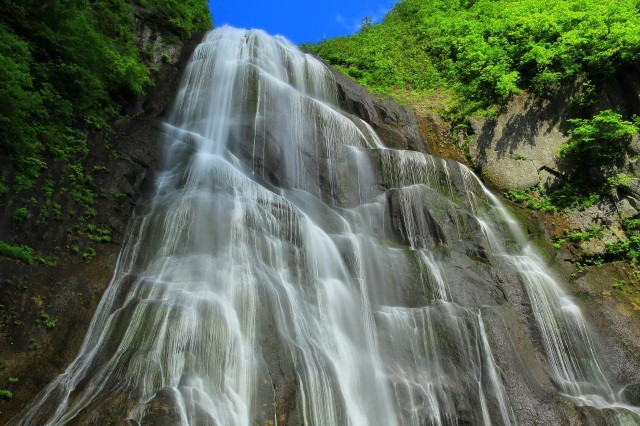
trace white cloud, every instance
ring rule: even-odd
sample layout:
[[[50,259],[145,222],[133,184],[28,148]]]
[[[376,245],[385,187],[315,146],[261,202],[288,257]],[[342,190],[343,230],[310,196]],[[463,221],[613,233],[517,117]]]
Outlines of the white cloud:
[[[366,10],[357,17],[346,17],[341,14],[336,15],[336,22],[343,28],[351,33],[355,33],[361,29],[362,23],[365,17],[370,17],[373,23],[378,23],[389,11],[393,7],[397,1],[393,0],[389,0],[375,4],[375,13],[371,7],[367,6]]]

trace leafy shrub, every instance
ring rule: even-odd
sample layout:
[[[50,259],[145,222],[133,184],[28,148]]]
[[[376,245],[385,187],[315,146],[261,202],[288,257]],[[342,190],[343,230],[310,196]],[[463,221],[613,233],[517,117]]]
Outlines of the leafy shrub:
[[[0,400],[9,401],[13,398],[13,393],[10,391],[6,389],[0,389]]]
[[[17,225],[21,225],[26,221],[29,216],[29,212],[27,208],[25,207],[21,207],[16,209],[15,209],[12,217],[15,224]]]
[[[0,240],[0,254],[5,255],[5,256],[31,264],[35,259],[35,251],[31,248],[27,246],[23,245],[12,245]]]
[[[39,319],[45,326],[46,328],[51,329],[55,328],[57,324],[57,321],[48,314],[44,312],[40,315]]]
[[[612,243],[606,244],[606,255],[610,260],[623,259],[627,260],[636,266],[640,257],[640,235],[630,235],[627,239]]]
[[[93,241],[98,242],[111,242],[112,239],[110,233],[110,229],[97,227],[98,226],[91,224],[87,224],[87,238]]]
[[[96,255],[97,254],[94,248],[89,247],[83,252],[82,257],[82,258],[85,263],[89,263]]]
[[[571,119],[567,122],[573,127],[570,131],[570,140],[559,148],[560,157],[572,161],[572,171],[576,178],[588,178],[592,172],[592,168],[616,163],[623,159],[631,139],[631,135],[638,130],[633,123],[623,120],[621,115],[608,109],[599,112],[590,119]],[[574,160],[579,158],[579,162]]]
[[[577,243],[578,242],[591,240],[592,238],[601,237],[604,233],[603,229],[597,226],[593,226],[588,228],[584,230],[578,230],[570,232],[565,232],[565,236],[555,238],[553,245],[555,248],[559,248],[566,243],[569,242]]]
[[[606,245],[606,255],[609,260],[618,260],[623,259],[629,261],[632,265],[637,265],[640,259],[640,218],[633,219],[626,219],[621,222],[626,235],[626,238]]]
[[[505,193],[505,197],[510,200],[533,210],[549,212],[554,212],[558,209],[551,201],[549,197],[545,195],[546,193],[543,188],[537,188],[533,190],[512,190]]]

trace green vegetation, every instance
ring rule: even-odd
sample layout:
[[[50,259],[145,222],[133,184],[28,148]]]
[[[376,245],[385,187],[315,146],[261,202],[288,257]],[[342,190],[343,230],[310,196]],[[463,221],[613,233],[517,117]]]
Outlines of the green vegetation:
[[[622,280],[620,280],[613,284],[612,287],[613,288],[617,290],[623,290],[626,283]]]
[[[97,254],[94,248],[89,247],[83,252],[82,257],[82,258],[85,263],[89,263],[96,255]]]
[[[626,237],[626,238],[606,245],[605,259],[610,261],[615,260],[625,260],[631,263],[632,265],[637,266],[640,259],[640,218],[628,219],[622,222]]]
[[[189,37],[194,31],[209,28],[212,22],[205,1],[197,0],[178,2],[174,0],[139,1],[115,0],[90,1],[86,0],[54,0],[44,3],[32,0],[6,0],[0,7],[0,97],[13,100],[0,107],[0,149],[9,154],[18,174],[14,179],[13,188],[18,191],[30,188],[42,170],[48,167],[46,158],[65,161],[85,156],[88,150],[84,131],[104,128],[111,117],[127,102],[142,94],[151,83],[150,71],[136,45],[135,16],[183,39]]]
[[[571,182],[565,182],[564,184],[550,189],[546,189],[540,186],[530,189],[522,190],[513,190],[509,191],[504,194],[507,199],[520,204],[532,210],[550,212],[548,213],[571,209],[583,210],[593,205],[605,194],[609,194],[610,190],[609,186],[604,185],[599,188],[591,188],[586,191],[584,187],[579,183]]]
[[[37,340],[35,338],[31,337],[29,340],[28,349],[31,350],[37,350],[42,348],[42,343],[41,343]]]
[[[87,224],[87,238],[93,241],[102,243],[111,242],[110,229],[106,228],[100,228],[92,224]]]
[[[638,131],[635,125],[631,122],[623,120],[621,115],[608,109],[599,112],[590,119],[571,119],[567,121],[572,127],[569,133],[570,137],[569,141],[559,148],[560,159],[565,159],[570,165],[571,178],[586,181],[593,175],[593,169],[617,163],[624,159],[632,134]],[[624,183],[613,180],[608,184]]]
[[[506,198],[516,203],[521,204],[526,207],[538,211],[553,212],[557,211],[557,207],[552,202],[550,198],[546,196],[546,190],[541,187],[537,187],[530,190],[510,190],[504,194]]]
[[[157,29],[163,30],[175,34],[181,38],[185,39],[191,36],[194,32],[205,29],[211,28],[211,16],[206,2],[201,0],[137,0],[136,3],[143,8],[141,13],[141,17]]]
[[[13,393],[10,391],[6,389],[0,389],[0,400],[5,401],[10,401],[13,397]]]
[[[37,321],[42,323],[46,328],[50,329],[50,330],[55,328],[57,324],[57,321],[52,317],[48,314],[44,312],[42,312],[38,320]]]
[[[568,242],[576,243],[584,241],[588,241],[593,238],[600,237],[604,234],[603,228],[597,226],[593,226],[584,230],[579,230],[570,232],[566,231],[564,236],[560,237],[556,237],[553,244],[555,248],[559,248],[563,245]]]
[[[617,188],[628,183],[632,177],[623,173],[603,178],[606,169],[623,161],[628,150],[632,135],[638,131],[638,127],[632,122],[623,120],[621,115],[608,109],[599,112],[590,119],[568,119],[570,127],[569,140],[559,148],[559,158],[567,172],[562,183],[549,189],[538,187],[527,190],[514,190],[506,192],[504,197],[531,209],[552,212],[568,209],[583,210],[594,204],[603,197],[616,195]]]
[[[93,176],[109,169],[89,157],[90,152],[99,152],[103,148],[110,152],[109,139],[114,135],[109,123],[129,105],[134,104],[153,84],[154,73],[158,68],[152,62],[165,51],[166,44],[184,41],[197,31],[209,29],[212,24],[206,0],[56,0],[7,0],[0,3],[0,97],[6,100],[0,107],[0,205],[12,226],[5,226],[1,237],[22,240],[28,224],[30,230],[47,228],[53,220],[65,219],[79,222],[71,239],[85,238],[90,241],[107,242],[111,240],[110,231],[88,223],[97,213],[94,205],[97,196]],[[49,265],[55,264],[55,259],[42,257],[27,246],[0,242],[0,254],[30,263],[35,261]],[[149,52],[137,33],[143,26],[161,31],[162,41]],[[88,136],[98,134],[92,140],[95,146],[90,146]],[[94,257],[89,251],[83,259]]]
[[[20,207],[15,210],[13,214],[13,220],[16,225],[21,225],[25,222],[29,215],[29,210],[25,207]]]
[[[29,264],[33,263],[36,258],[35,251],[31,248],[27,246],[23,245],[17,245],[9,244],[5,242],[0,240],[0,254],[9,257]]]
[[[459,119],[475,114],[491,114],[495,107],[523,89],[543,93],[570,79],[583,76],[587,81],[597,81],[611,74],[621,65],[638,62],[640,52],[640,16],[637,0],[570,0],[564,1],[536,0],[401,0],[379,25],[365,26],[357,35],[327,40],[315,45],[305,46],[366,86],[379,91],[392,93],[396,90],[428,91],[444,89],[454,93],[459,103],[448,113]]]

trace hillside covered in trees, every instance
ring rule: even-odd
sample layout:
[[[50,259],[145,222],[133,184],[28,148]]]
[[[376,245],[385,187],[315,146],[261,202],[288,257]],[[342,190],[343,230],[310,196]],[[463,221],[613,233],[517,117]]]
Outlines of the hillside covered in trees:
[[[0,110],[0,145],[5,161],[8,156],[15,173],[2,176],[1,193],[11,190],[17,192],[31,188],[47,166],[47,158],[74,163],[74,170],[69,170],[69,174],[81,179],[83,174],[79,161],[87,152],[86,132],[105,128],[109,120],[117,114],[123,106],[142,94],[153,83],[152,76],[153,70],[145,60],[145,51],[140,52],[136,43],[136,21],[143,20],[179,39],[189,38],[194,31],[210,28],[211,19],[205,2],[150,1],[146,0],[78,1],[53,0],[44,2],[24,1],[5,1],[0,8],[3,19],[0,25],[0,96],[6,100]]]
[[[544,94],[573,79],[582,78],[596,85],[626,65],[637,63],[640,59],[640,6],[636,0],[607,1],[496,0],[402,0],[394,7],[380,24],[370,25],[365,21],[359,33],[353,36],[337,38],[306,46],[345,73],[371,89],[385,93],[446,91],[452,99],[444,111],[458,118],[479,114],[494,114],[498,106],[523,89]]]

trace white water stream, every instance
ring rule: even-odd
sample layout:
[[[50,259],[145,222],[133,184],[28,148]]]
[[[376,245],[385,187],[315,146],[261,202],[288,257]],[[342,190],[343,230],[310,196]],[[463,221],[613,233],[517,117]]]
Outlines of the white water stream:
[[[638,423],[637,409],[622,405],[598,363],[580,311],[544,268],[504,209],[471,172],[459,164],[415,152],[387,149],[369,125],[339,110],[335,82],[324,65],[281,38],[224,27],[209,33],[189,63],[162,141],[166,161],[150,202],[134,219],[114,277],[99,306],[77,359],[13,421],[17,424],[62,424],[104,419],[111,415],[143,423],[160,410],[166,423],[226,425],[273,424],[337,425],[512,424],[517,422],[480,308],[503,302],[490,294],[495,264],[519,277],[509,285],[524,286],[540,333],[553,380],[576,403],[614,410],[621,424]]]

